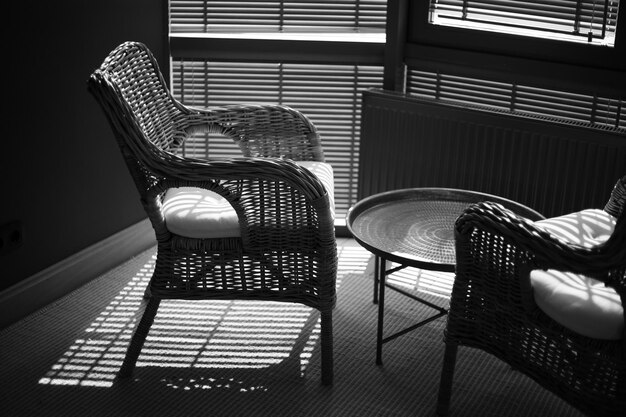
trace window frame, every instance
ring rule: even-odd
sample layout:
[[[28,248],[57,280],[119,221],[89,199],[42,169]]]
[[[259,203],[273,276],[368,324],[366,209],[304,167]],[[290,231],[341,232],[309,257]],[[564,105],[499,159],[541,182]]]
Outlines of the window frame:
[[[265,62],[280,61],[294,63],[300,62],[307,63],[355,63],[369,65],[383,65],[385,43],[375,42],[332,41],[332,52],[328,47],[329,42],[318,40],[278,39],[230,38],[208,34],[193,36],[188,36],[184,34],[172,33],[170,37],[170,54],[172,59],[185,58],[201,58],[219,61],[252,61]]]
[[[616,7],[607,3],[619,3],[620,0],[579,0],[566,2],[562,0],[552,0],[541,2],[534,1],[486,0],[431,0],[431,16],[441,13],[443,20],[448,23],[439,23],[447,26],[472,28],[479,30],[498,32],[515,33],[527,29],[531,31],[528,35],[517,33],[524,37],[552,37],[567,41],[582,43],[587,43],[591,42],[597,45],[603,45],[605,41],[599,34],[605,35],[607,31],[614,34],[610,37],[614,41],[616,17],[610,10]],[[599,18],[605,22],[598,22]],[[590,36],[590,29],[594,34]]]
[[[472,29],[429,24],[429,1],[419,2],[409,2],[408,14],[410,23],[408,27],[407,38],[408,43],[428,45],[437,47],[457,49],[550,62],[559,62],[568,64],[608,70],[626,70],[626,11],[622,10],[618,18],[614,47],[607,46],[523,36],[519,35],[483,31]]]
[[[395,73],[399,73],[399,67],[404,64],[426,70],[437,70],[448,69],[452,73],[463,67],[464,76],[488,76],[495,80],[514,80],[548,88],[563,88],[582,93],[590,91],[626,97],[626,28],[626,11],[619,14],[614,47],[578,43],[491,32],[429,24],[429,1],[388,0],[396,4],[397,15],[407,20],[406,27],[402,28],[404,35],[397,36],[396,56],[387,60],[395,64]],[[399,76],[395,76],[395,80],[387,82],[386,89],[395,84],[397,91],[401,91]],[[390,67],[389,74],[394,74]]]

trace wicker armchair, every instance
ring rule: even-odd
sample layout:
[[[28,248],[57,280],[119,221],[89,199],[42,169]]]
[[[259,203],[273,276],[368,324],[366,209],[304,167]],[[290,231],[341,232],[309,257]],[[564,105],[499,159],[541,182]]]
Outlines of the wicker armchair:
[[[613,229],[600,244],[575,244],[547,226],[579,219],[572,215],[557,217],[555,224],[548,220],[533,222],[518,216],[494,203],[484,202],[469,207],[455,224],[457,267],[445,334],[445,351],[437,411],[439,415],[448,415],[457,349],[461,345],[480,349],[494,355],[588,415],[617,416],[626,411],[626,333],[624,329],[624,307],[626,302],[626,176],[618,181],[604,210],[591,210],[582,212],[611,219]],[[584,324],[582,319],[567,320],[572,310],[581,306],[566,302],[563,306],[565,316],[558,317],[548,306],[540,302],[540,281],[534,281],[547,274],[567,277],[549,291],[576,284],[569,279],[582,278],[588,287],[583,287],[582,306],[593,298],[601,302],[610,301],[594,291],[612,292],[611,304],[614,326],[608,334],[596,335],[608,321],[602,318],[603,310],[586,329],[571,328]]]
[[[162,299],[251,299],[300,303],[319,310],[321,318],[321,371],[323,384],[333,384],[332,313],[336,300],[337,251],[334,230],[334,208],[332,188],[332,169],[325,163],[319,136],[313,124],[298,111],[278,105],[243,105],[206,109],[189,108],[172,97],[152,53],[141,43],[125,42],[112,51],[88,81],[89,90],[99,103],[108,119],[156,235],[157,255],[155,270],[146,293],[148,303],[133,336],[118,377],[127,377],[131,374]],[[179,151],[187,138],[200,132],[220,133],[232,139],[241,149],[242,158],[201,160],[181,156]],[[189,213],[209,206],[203,218],[185,218]]]

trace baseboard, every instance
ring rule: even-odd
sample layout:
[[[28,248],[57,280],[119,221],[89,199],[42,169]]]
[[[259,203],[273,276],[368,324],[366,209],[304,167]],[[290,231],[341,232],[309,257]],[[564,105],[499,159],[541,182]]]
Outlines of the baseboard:
[[[122,263],[134,256],[156,244],[154,232],[147,218],[91,246],[8,288],[0,293],[0,329],[4,328],[74,290]]]

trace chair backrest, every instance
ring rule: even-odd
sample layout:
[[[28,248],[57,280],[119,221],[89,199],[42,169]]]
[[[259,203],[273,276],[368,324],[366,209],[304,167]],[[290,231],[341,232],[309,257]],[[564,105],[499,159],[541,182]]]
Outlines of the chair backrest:
[[[181,109],[168,90],[155,58],[144,44],[137,42],[125,42],[113,50],[106,58],[100,67],[90,76],[89,87],[92,94],[99,100],[113,127],[122,147],[129,147],[139,159],[146,150],[145,147],[151,145],[161,151],[172,151],[180,144],[179,129],[176,122],[181,113]]]
[[[97,100],[107,117],[127,165],[143,201],[149,189],[162,178],[160,167],[167,161],[175,158],[174,153],[186,137],[183,124],[185,108],[170,95],[156,60],[150,51],[144,44],[137,42],[125,42],[110,52],[99,68],[92,73],[88,81],[89,91]]]

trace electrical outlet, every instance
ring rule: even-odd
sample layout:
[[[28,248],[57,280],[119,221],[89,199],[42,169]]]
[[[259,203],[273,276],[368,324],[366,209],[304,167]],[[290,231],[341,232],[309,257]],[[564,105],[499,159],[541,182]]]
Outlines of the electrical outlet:
[[[22,223],[19,221],[11,221],[0,226],[0,255],[4,255],[9,253],[19,248],[23,243],[23,238]]]

